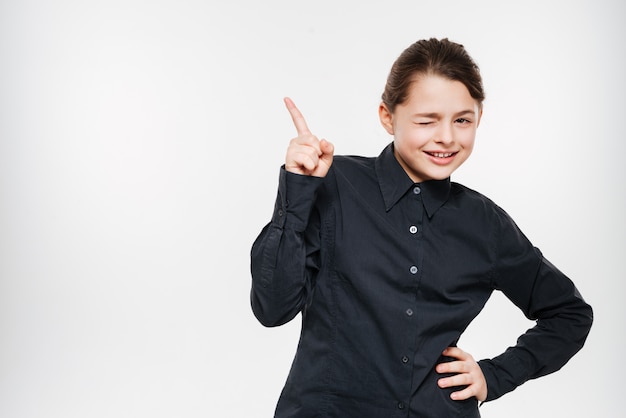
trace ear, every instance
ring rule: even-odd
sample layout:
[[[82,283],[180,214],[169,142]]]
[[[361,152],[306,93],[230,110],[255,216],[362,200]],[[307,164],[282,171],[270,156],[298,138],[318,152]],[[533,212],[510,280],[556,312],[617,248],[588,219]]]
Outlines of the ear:
[[[379,107],[379,115],[380,121],[385,130],[391,135],[395,134],[394,133],[393,122],[393,114],[388,110],[387,106],[382,102]]]
[[[482,104],[479,109],[479,113],[477,122],[476,126],[479,127],[481,119],[482,119],[483,111],[483,109]]]

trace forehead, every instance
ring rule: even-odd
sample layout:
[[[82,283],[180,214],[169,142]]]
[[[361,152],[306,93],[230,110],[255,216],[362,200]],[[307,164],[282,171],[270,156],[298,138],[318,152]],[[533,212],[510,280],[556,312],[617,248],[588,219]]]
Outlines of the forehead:
[[[409,86],[407,99],[403,105],[407,107],[421,109],[426,108],[430,111],[435,111],[438,109],[447,110],[474,109],[479,103],[471,96],[466,86],[461,81],[452,80],[436,75],[421,75],[415,77]]]

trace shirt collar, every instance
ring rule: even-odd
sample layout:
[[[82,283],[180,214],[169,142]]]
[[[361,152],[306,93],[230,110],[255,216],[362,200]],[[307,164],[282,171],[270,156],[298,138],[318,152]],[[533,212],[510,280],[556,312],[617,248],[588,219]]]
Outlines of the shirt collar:
[[[443,180],[433,180],[427,181],[417,184],[413,182],[396,159],[394,153],[393,142],[386,147],[376,159],[375,164],[379,185],[385,204],[386,211],[389,211],[406,193],[411,188],[418,184],[421,189],[422,200],[428,216],[432,217],[437,210],[446,202],[450,193],[450,178]]]

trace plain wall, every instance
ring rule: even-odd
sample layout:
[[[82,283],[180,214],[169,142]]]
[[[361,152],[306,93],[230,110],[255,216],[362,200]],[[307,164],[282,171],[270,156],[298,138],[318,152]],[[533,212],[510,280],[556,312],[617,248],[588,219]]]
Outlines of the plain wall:
[[[378,123],[377,108],[389,67],[402,50],[418,38],[445,37],[464,44],[481,68],[488,97],[473,156],[452,178],[483,193],[507,210],[544,255],[572,278],[595,311],[595,323],[586,346],[560,372],[526,384],[501,399],[481,406],[483,417],[609,417],[622,408],[620,379],[626,372],[620,352],[626,342],[623,261],[626,245],[624,98],[626,93],[625,4],[616,0],[574,1],[314,1],[75,1],[0,1],[0,416],[13,418],[56,417],[271,417],[296,348],[300,318],[282,327],[268,330],[255,321],[249,306],[249,253],[252,242],[271,215],[280,165],[295,130],[281,100],[290,95],[302,110],[313,132],[334,142],[337,154],[377,155],[391,139]],[[477,358],[496,356],[532,325],[509,301],[496,293],[459,343]]]

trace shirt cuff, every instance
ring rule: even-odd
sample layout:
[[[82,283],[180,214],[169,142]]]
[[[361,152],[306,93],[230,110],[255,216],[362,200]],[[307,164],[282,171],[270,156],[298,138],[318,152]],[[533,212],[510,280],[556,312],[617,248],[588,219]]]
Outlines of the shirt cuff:
[[[486,381],[488,393],[485,402],[494,400],[513,390],[528,380],[529,376],[528,367],[523,364],[523,362],[509,351],[493,359],[485,359],[478,362]]]
[[[282,227],[288,227],[301,232],[305,230],[308,223],[310,214],[315,201],[317,191],[324,179],[319,177],[296,174],[289,172],[282,166],[280,170],[279,177],[278,195],[276,201],[273,215],[272,222]]]

